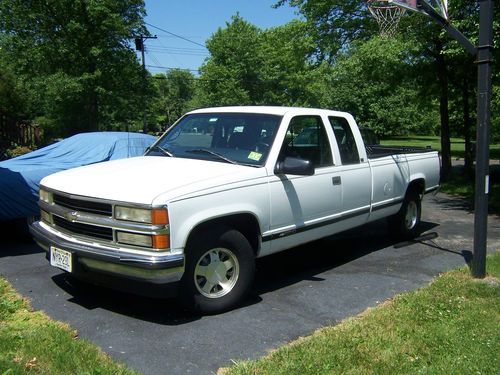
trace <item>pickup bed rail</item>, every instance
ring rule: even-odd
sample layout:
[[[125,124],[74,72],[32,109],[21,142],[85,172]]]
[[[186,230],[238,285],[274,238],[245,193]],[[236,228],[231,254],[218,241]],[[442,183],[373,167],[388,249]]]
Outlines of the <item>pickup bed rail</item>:
[[[429,146],[425,147],[419,147],[397,146],[393,146],[371,145],[366,145],[365,147],[367,154],[368,158],[372,159],[377,158],[398,154],[404,154],[419,153],[432,152],[436,151]]]

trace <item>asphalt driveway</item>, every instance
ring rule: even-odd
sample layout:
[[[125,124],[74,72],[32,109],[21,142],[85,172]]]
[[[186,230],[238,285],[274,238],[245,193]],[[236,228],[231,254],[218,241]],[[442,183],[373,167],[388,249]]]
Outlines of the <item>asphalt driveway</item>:
[[[145,374],[205,374],[217,371],[219,367],[231,365],[231,361],[258,357],[279,346],[328,324],[333,324],[389,299],[398,293],[418,288],[426,284],[440,272],[465,264],[472,249],[473,216],[467,209],[466,202],[440,194],[425,198],[423,218],[426,232],[436,232],[440,237],[400,247],[387,236],[385,221],[379,222],[304,246],[258,260],[256,282],[253,294],[245,305],[233,311],[215,316],[192,316],[178,309],[174,300],[155,300],[90,286],[73,285],[63,272],[49,266],[42,252],[33,242],[9,239],[0,246],[0,275],[8,279],[21,294],[31,299],[34,309],[45,311],[51,317],[68,323],[79,332],[79,336],[90,340],[112,356]],[[489,220],[488,247],[490,251],[500,249],[500,217],[491,215]]]

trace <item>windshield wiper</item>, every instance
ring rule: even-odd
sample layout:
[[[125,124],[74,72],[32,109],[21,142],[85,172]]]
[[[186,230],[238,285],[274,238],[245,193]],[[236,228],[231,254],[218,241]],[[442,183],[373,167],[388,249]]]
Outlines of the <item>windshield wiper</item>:
[[[188,153],[203,154],[209,154],[215,157],[228,163],[235,164],[240,164],[235,161],[228,158],[216,152],[206,149],[192,149],[194,150],[189,150],[185,151]]]
[[[160,150],[163,154],[170,157],[174,157],[174,154],[167,148],[157,145],[153,147],[152,146],[151,150],[155,150],[156,149]]]

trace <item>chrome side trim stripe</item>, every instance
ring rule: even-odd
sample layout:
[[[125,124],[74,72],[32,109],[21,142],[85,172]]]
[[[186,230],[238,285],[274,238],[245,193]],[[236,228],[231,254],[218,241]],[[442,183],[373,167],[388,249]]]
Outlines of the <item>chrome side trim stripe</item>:
[[[386,208],[400,204],[404,199],[398,199],[383,204],[375,207],[372,206],[371,212],[369,208],[365,208],[361,210],[342,215],[338,217],[320,222],[291,229],[288,229],[283,231],[262,236],[262,242],[265,242],[281,238],[314,229],[333,224],[341,221],[346,220],[378,210]]]

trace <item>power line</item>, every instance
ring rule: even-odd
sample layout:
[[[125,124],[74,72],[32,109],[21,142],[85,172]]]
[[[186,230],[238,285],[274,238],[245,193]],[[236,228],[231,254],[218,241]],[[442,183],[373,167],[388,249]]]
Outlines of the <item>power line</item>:
[[[217,82],[227,82],[227,78],[212,78],[196,76],[184,77],[186,79],[194,81]],[[167,70],[171,71],[172,70],[181,70],[195,72],[199,73],[199,70],[168,67],[147,65],[149,67]],[[258,83],[265,83],[266,81],[259,79],[254,80],[246,79],[238,79],[239,82],[244,83],[251,83],[253,84]],[[168,76],[160,75],[162,73],[158,73],[151,76],[153,79],[166,80],[171,80],[174,78]]]
[[[171,35],[186,41],[193,44],[206,48],[205,45],[202,44],[189,39],[174,33],[168,31],[159,27],[158,27],[146,22],[145,24],[156,29],[164,32]]]
[[[177,36],[175,36],[168,34],[162,33],[158,33],[155,35],[161,36],[165,38],[177,38]],[[184,37],[189,39],[190,38],[201,38],[200,36],[196,35],[185,35]]]
[[[146,49],[146,54],[152,59],[155,64],[160,65],[161,65],[161,64],[157,57],[150,51],[148,50],[150,49]]]
[[[164,75],[160,75],[157,74],[150,76],[154,79],[163,80],[176,80],[175,78],[166,76]],[[203,81],[216,82],[225,82],[226,80],[222,78],[204,78]],[[193,76],[183,78],[192,81],[199,81],[203,80],[199,77]],[[171,68],[174,69],[180,69],[178,68]],[[242,81],[245,82],[251,82],[249,81]],[[256,81],[251,81],[254,82]]]
[[[165,48],[153,46],[154,47],[148,47],[147,49],[153,50],[157,52],[163,51],[161,52],[168,52],[187,53],[194,53],[199,54],[208,55],[208,52],[200,50],[196,51],[197,50],[190,50],[174,48]]]
[[[176,80],[176,78],[170,77],[163,75],[157,75],[162,73],[159,73],[151,76],[153,79],[164,80]],[[198,81],[201,79],[198,77],[192,76],[190,77],[185,77],[184,79],[192,81]]]
[[[158,45],[160,46],[154,45],[156,46],[149,46],[148,48],[162,49],[171,50],[175,50],[193,52],[197,52],[207,54],[209,53],[206,50],[198,48],[188,48],[182,47],[168,46]]]
[[[180,68],[173,67],[169,67],[157,65],[146,65],[147,67],[152,68],[162,69],[169,70],[183,70],[193,72],[199,73],[199,69]]]
[[[208,56],[208,54],[207,53],[199,52],[186,51],[171,49],[153,48],[155,47],[147,47],[146,52],[153,52],[163,54],[175,55],[196,56],[201,57]]]

